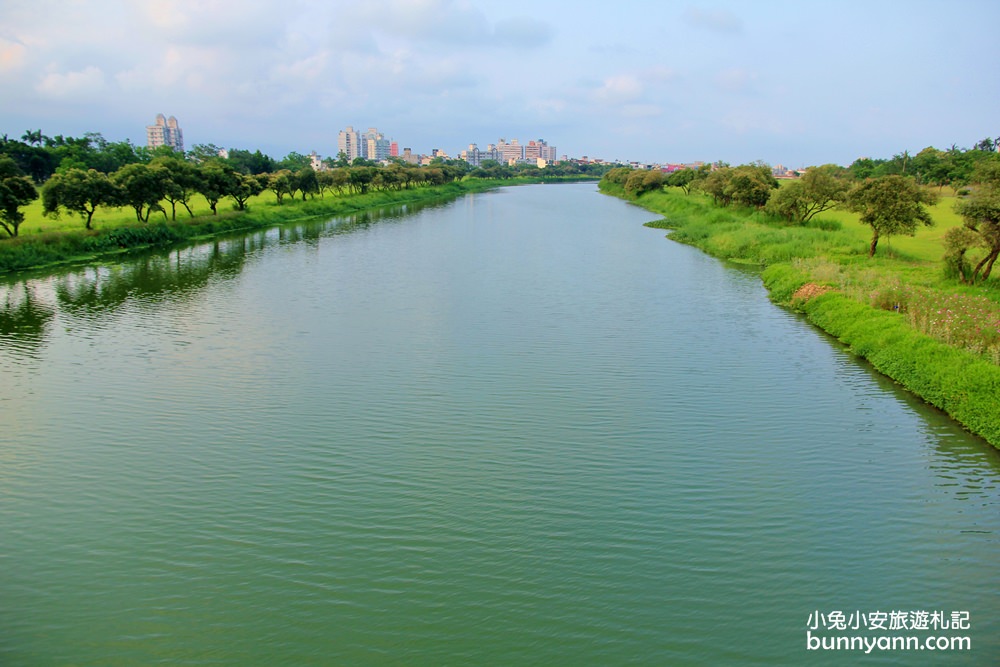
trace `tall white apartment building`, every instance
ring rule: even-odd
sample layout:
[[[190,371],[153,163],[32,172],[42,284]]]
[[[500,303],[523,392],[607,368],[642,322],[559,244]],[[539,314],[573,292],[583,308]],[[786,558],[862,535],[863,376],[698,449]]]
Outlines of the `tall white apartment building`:
[[[360,133],[354,130],[352,126],[348,126],[345,130],[340,131],[338,135],[338,156],[340,152],[346,155],[348,161],[352,161],[358,157],[362,157],[361,138]]]
[[[176,118],[172,116],[168,119],[161,113],[156,116],[155,124],[147,127],[147,145],[151,150],[161,146],[169,146],[178,152],[184,153],[183,134]]]

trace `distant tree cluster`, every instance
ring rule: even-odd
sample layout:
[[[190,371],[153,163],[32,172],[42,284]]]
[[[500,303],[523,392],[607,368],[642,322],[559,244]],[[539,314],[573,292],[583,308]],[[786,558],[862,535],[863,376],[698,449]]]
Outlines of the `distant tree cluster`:
[[[148,163],[130,163],[109,174],[95,169],[72,168],[56,171],[43,186],[41,192],[44,214],[57,217],[62,211],[81,216],[87,229],[92,229],[93,214],[98,207],[130,207],[135,211],[137,223],[147,223],[155,211],[168,217],[164,202],[169,205],[169,217],[176,220],[178,205],[193,217],[190,201],[195,194],[203,195],[214,215],[218,213],[217,204],[224,198],[231,198],[236,210],[245,210],[248,200],[266,190],[273,192],[279,205],[289,199],[322,196],[328,192],[363,194],[371,190],[398,190],[424,185],[438,185],[461,177],[466,171],[457,165],[443,164],[425,168],[395,164],[383,167],[361,165],[316,171],[308,164],[295,169],[281,168],[269,173],[250,173],[245,164],[215,155],[197,162],[177,155],[158,155]],[[297,166],[295,162],[282,161],[273,166]]]
[[[616,167],[607,172],[603,178],[608,182],[621,185],[628,196],[633,197],[638,197],[648,192],[661,190],[665,184],[666,178],[662,172],[655,170],[636,170],[626,167]]]
[[[602,182],[620,186],[627,197],[635,197],[667,187],[678,187],[686,194],[696,190],[710,196],[717,205],[724,207],[741,207],[762,211],[789,224],[804,225],[823,212],[839,207],[855,212],[872,231],[868,254],[874,257],[880,238],[896,235],[914,235],[918,226],[934,224],[928,209],[938,201],[938,193],[933,188],[954,187],[963,198],[956,204],[956,211],[963,217],[964,225],[949,231],[945,238],[947,262],[952,272],[965,282],[978,282],[987,279],[1000,253],[1000,145],[1000,139],[985,138],[971,148],[942,151],[929,147],[912,156],[906,151],[887,159],[861,158],[846,168],[831,164],[808,168],[801,177],[779,186],[769,165],[760,162],[732,167],[723,163],[679,170],[665,176],[659,172],[618,167],[607,173]],[[973,262],[969,260],[970,252],[979,249],[984,253]]]
[[[993,160],[1000,149],[1000,137],[995,139],[986,137],[975,144],[972,148],[962,149],[953,144],[948,150],[941,150],[931,147],[925,148],[915,155],[910,155],[908,151],[901,152],[888,159],[860,158],[850,165],[849,170],[854,179],[875,178],[892,175],[911,176],[921,185],[932,185],[942,188],[948,185],[958,190],[974,182],[980,162]]]
[[[963,219],[963,226],[950,229],[945,236],[946,253],[945,258],[950,268],[962,282],[973,283],[987,280],[1000,253],[1000,161],[981,163],[971,181],[977,186],[970,194],[957,203],[956,210]],[[968,251],[979,248],[984,251],[982,258],[973,266],[968,260]]]
[[[64,212],[80,216],[88,230],[93,228],[93,216],[98,207],[132,207],[138,223],[147,223],[156,212],[176,220],[178,206],[193,216],[189,202],[196,193],[205,197],[214,215],[219,202],[230,197],[236,210],[244,210],[251,198],[265,191],[272,191],[279,205],[298,196],[304,199],[328,193],[355,194],[442,184],[465,177],[485,178],[601,176],[607,168],[600,165],[583,165],[569,162],[550,165],[542,170],[533,165],[510,166],[486,162],[474,169],[466,161],[435,158],[427,167],[416,166],[394,157],[387,166],[360,157],[350,163],[344,155],[324,160],[323,168],[315,172],[310,157],[293,151],[279,161],[261,152],[238,149],[223,150],[212,144],[199,144],[183,155],[166,146],[150,150],[127,141],[111,142],[98,133],[86,133],[82,137],[46,136],[39,130],[27,130],[18,140],[0,135],[0,226],[9,237],[17,236],[24,217],[20,209],[38,198],[40,188],[44,215],[57,216]]]
[[[168,146],[152,150],[125,142],[111,142],[95,132],[80,137],[46,136],[39,130],[29,130],[18,140],[0,136],[0,226],[9,237],[17,236],[24,217],[20,209],[38,198],[40,189],[44,215],[57,216],[64,212],[81,217],[87,230],[93,228],[93,215],[99,207],[132,207],[138,223],[147,223],[155,212],[176,220],[178,206],[193,217],[190,202],[195,194],[203,195],[215,215],[219,201],[230,197],[236,210],[244,210],[249,199],[267,190],[273,191],[279,204],[301,195],[302,199],[332,192],[344,194],[441,184],[465,176],[471,167],[463,161],[438,159],[428,169],[397,162],[384,167],[360,158],[353,163],[326,161],[329,168],[314,172],[310,157],[294,152],[277,161],[258,150],[222,149],[210,144],[197,145],[186,154],[178,154]]]

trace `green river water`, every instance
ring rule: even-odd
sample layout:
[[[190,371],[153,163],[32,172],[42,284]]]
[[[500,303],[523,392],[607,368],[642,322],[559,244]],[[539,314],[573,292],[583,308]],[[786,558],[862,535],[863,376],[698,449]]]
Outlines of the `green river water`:
[[[508,188],[419,209],[291,226],[0,285],[0,665],[968,665],[1000,664],[1000,458],[997,451],[900,390],[795,315],[771,305],[757,275],[728,266],[641,225],[653,215],[580,184]],[[811,637],[969,636],[972,650],[809,650]],[[896,611],[901,630],[825,628],[839,613],[867,620]],[[921,628],[922,613],[935,622],[968,619],[967,628]]]

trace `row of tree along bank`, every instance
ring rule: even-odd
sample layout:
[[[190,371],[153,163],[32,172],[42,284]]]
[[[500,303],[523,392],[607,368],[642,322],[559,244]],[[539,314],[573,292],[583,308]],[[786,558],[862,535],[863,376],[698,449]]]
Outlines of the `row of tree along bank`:
[[[39,131],[29,131],[18,141],[0,137],[0,228],[10,237],[19,236],[26,217],[22,209],[38,199],[40,187],[44,215],[57,217],[64,212],[79,216],[87,230],[93,228],[94,213],[100,208],[133,208],[138,224],[146,224],[155,213],[175,221],[179,207],[194,218],[190,203],[196,195],[205,198],[214,216],[221,201],[231,199],[236,210],[243,211],[250,200],[265,192],[272,192],[278,205],[299,196],[303,199],[334,194],[339,196],[365,194],[371,190],[384,192],[443,185],[463,178],[492,179],[532,178],[550,180],[599,178],[607,169],[594,165],[559,163],[541,169],[533,165],[508,166],[489,162],[475,168],[463,161],[437,158],[428,166],[415,166],[396,158],[386,165],[359,158],[349,164],[345,158],[324,161],[315,171],[310,157],[293,152],[279,162],[261,153],[232,149],[224,152],[214,146],[197,146],[188,154],[178,154],[168,147],[151,150],[124,142],[109,142],[98,134],[88,134],[81,138],[47,137]]]
[[[463,179],[440,185],[398,190],[370,190],[366,193],[348,194],[288,202],[280,206],[270,202],[242,210],[148,223],[89,230],[81,228],[73,230],[21,236],[0,242],[0,273],[42,268],[69,263],[91,262],[115,254],[153,246],[162,247],[229,232],[264,228],[308,218],[344,216],[378,208],[429,201],[444,201],[472,192],[482,191],[513,182],[530,182],[526,180],[501,181],[482,179]]]
[[[860,178],[833,166],[811,169],[800,179],[778,187],[766,165],[718,166],[677,178],[652,172],[611,170],[599,184],[603,192],[631,200],[666,217],[652,226],[673,230],[669,237],[725,259],[762,265],[764,281],[775,301],[803,312],[810,321],[838,338],[877,369],[1000,448],[1000,288],[990,272],[1000,241],[1000,157],[982,150],[975,171],[953,204],[962,221],[949,229],[937,260],[874,251],[879,237],[912,233],[920,226],[934,223],[941,207],[929,208],[939,194],[910,175],[896,174]],[[866,244],[856,223],[833,220],[833,209],[851,211],[859,223],[872,229],[873,239]]]
[[[491,187],[499,183],[599,179],[607,167],[562,162],[542,169],[529,165],[508,166],[487,162],[475,168],[462,160],[435,159],[429,166],[416,166],[396,159],[385,165],[366,160],[328,159],[315,171],[310,158],[293,152],[278,162],[262,153],[200,145],[185,155],[166,147],[151,150],[124,142],[109,142],[97,133],[78,138],[45,136],[39,131],[28,131],[20,141],[0,136],[0,228],[8,237],[0,241],[0,272],[37,267],[140,246],[168,244],[211,233],[257,227],[312,215],[331,215]],[[76,230],[59,221],[67,216],[83,223]],[[117,212],[130,209],[135,213],[131,223]],[[53,220],[48,232],[41,232],[44,219]]]
[[[790,224],[807,225],[819,214],[838,207],[857,213],[861,222],[871,228],[868,257],[875,256],[880,239],[898,235],[913,236],[919,225],[932,226],[934,222],[926,208],[936,203],[945,182],[906,174],[904,161],[899,172],[888,169],[893,163],[878,162],[884,173],[876,176],[858,176],[872,171],[829,165],[809,168],[801,177],[780,187],[769,166],[761,163],[731,167],[727,165],[707,165],[698,169],[686,169],[669,175],[653,171],[637,171],[626,168],[614,168],[603,178],[606,182],[620,185],[627,196],[634,197],[669,186],[677,186],[687,195],[693,190],[709,195],[717,206],[753,208]],[[955,209],[964,220],[964,226],[949,231],[944,240],[946,270],[963,282],[974,283],[988,279],[1000,252],[1000,152],[973,149],[958,152],[965,166],[960,180],[955,174],[950,182],[958,185],[962,197]],[[927,148],[918,157],[936,149]]]

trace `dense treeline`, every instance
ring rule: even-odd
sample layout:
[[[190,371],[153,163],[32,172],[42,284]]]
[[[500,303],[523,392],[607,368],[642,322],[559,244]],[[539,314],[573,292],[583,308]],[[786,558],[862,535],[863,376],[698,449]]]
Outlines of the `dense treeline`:
[[[608,172],[601,182],[621,187],[625,195],[633,198],[673,185],[688,193],[695,189],[706,194],[720,207],[745,207],[758,210],[788,224],[809,225],[819,213],[838,207],[857,213],[861,222],[873,230],[867,254],[874,257],[880,238],[914,234],[918,226],[934,224],[927,207],[934,205],[942,188],[949,185],[961,195],[956,207],[965,224],[948,232],[945,238],[946,268],[950,275],[969,284],[987,279],[1000,253],[1000,152],[1000,140],[983,139],[971,149],[950,148],[947,152],[928,147],[912,157],[905,151],[888,160],[858,159],[848,168],[830,164],[807,169],[800,177],[780,187],[769,165],[757,163],[732,167],[722,163],[680,170],[670,174],[619,167]]]
[[[93,229],[93,216],[99,207],[133,208],[138,224],[147,224],[154,213],[175,220],[179,207],[193,217],[190,202],[195,194],[205,197],[214,216],[220,201],[231,198],[235,210],[245,210],[250,199],[266,191],[272,191],[278,204],[299,197],[305,199],[332,193],[339,195],[400,190],[440,185],[466,177],[486,179],[600,177],[605,169],[594,165],[556,164],[541,170],[531,165],[506,166],[490,161],[474,169],[464,161],[437,158],[427,167],[416,166],[394,158],[387,166],[359,158],[350,163],[343,155],[325,160],[322,168],[314,171],[310,157],[294,152],[278,161],[260,152],[237,149],[225,151],[211,144],[197,145],[187,154],[178,154],[168,147],[149,149],[125,141],[112,143],[96,132],[79,137],[45,136],[38,130],[29,130],[18,140],[0,136],[0,225],[9,237],[18,236],[24,216],[20,209],[41,196],[45,215],[57,217],[63,212],[79,216],[87,230]]]

